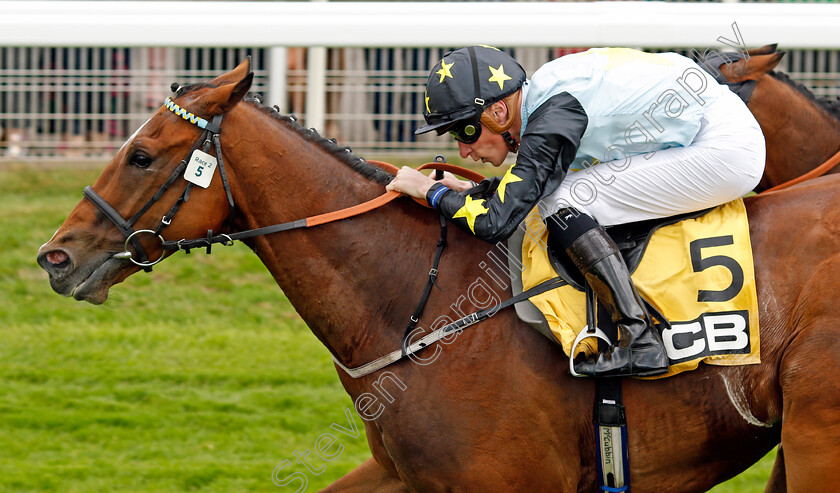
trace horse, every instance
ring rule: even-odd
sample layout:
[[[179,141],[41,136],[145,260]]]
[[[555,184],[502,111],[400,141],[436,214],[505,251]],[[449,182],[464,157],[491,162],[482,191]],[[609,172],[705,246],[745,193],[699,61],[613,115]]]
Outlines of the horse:
[[[488,256],[497,247],[456,229],[448,232],[446,248],[437,253],[441,225],[437,213],[404,197],[363,214],[311,227],[299,227],[244,240],[264,264],[307,325],[335,359],[338,376],[364,422],[372,457],[325,490],[346,492],[523,491],[591,491],[597,488],[597,451],[592,413],[596,381],[571,377],[567,355],[508,309],[432,345],[414,359],[404,358],[372,374],[353,379],[343,368],[356,368],[400,348],[405,328],[430,277],[429,267],[438,253],[437,289],[431,290],[417,327],[434,328],[437,317],[488,306],[488,297],[510,297],[510,286],[501,288]],[[840,427],[836,426],[840,380],[840,307],[832,297],[840,287],[840,182],[833,175],[782,191],[745,198],[752,239],[761,326],[761,364],[743,366],[701,366],[695,370],[662,380],[626,379],[623,384],[633,491],[701,492],[740,473],[781,442],[784,448],[783,469],[775,472],[767,491],[813,491],[840,480]],[[117,152],[92,187],[98,199],[88,192],[36,257],[57,293],[93,303],[104,303],[111,287],[172,252],[162,244],[185,246],[178,238],[235,237],[235,233],[276,224],[306,224],[301,218],[340,210],[380,197],[393,175],[257,102],[245,99],[253,76],[248,61],[208,82],[179,88],[171,102],[154,113]],[[206,188],[193,187],[184,201],[183,157],[203,143],[201,122],[219,131],[213,139],[219,169]],[[115,227],[115,217],[136,217],[137,239],[150,260],[136,263],[126,260],[138,250],[126,238],[131,228]]]
[[[761,127],[766,139],[766,162],[764,175],[755,190],[759,192],[782,189],[813,177],[840,172],[837,164],[840,151],[840,99],[819,99],[805,86],[792,80],[788,74],[774,70],[785,53],[776,51],[777,45],[773,44],[746,51],[748,56],[731,63],[722,64],[717,68],[727,81],[736,83],[755,80],[755,85],[747,105]],[[785,482],[784,451],[779,448],[770,479],[771,484]]]
[[[784,52],[776,52],[776,45],[768,45],[763,47],[747,51],[748,56],[719,66],[718,71],[731,83],[755,81],[754,88],[747,104],[763,131],[766,142],[766,161],[765,172],[755,191],[760,192],[787,183],[813,170],[840,151],[840,108],[837,101],[819,99],[803,85],[795,82],[787,74],[773,70],[783,57]],[[840,168],[835,166],[826,173],[840,172]]]

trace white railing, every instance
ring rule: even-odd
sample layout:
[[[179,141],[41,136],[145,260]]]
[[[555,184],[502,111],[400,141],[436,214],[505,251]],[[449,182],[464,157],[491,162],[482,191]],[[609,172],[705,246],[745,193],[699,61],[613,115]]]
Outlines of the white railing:
[[[839,48],[840,40],[835,34],[840,21],[840,8],[835,4],[650,2],[220,2],[65,1],[0,1],[0,46],[223,46],[234,47],[269,46],[377,47],[459,46],[479,42],[508,46],[601,46],[692,47],[713,45],[719,35],[729,35],[729,26],[736,21],[750,43],[779,43],[790,48]]]
[[[0,1],[0,144],[0,157],[75,155],[100,158],[118,146],[165,97],[170,83],[203,81],[231,68],[248,53],[253,56],[257,76],[252,90],[263,93],[265,102],[304,116],[306,124],[371,156],[452,150],[454,146],[432,136],[416,137],[411,133],[421,119],[422,90],[428,70],[447,48],[485,42],[511,50],[529,72],[573,46],[631,46],[649,49],[728,48],[778,43],[782,49],[793,50],[781,65],[823,95],[836,95],[840,36],[833,35],[840,23],[840,5],[822,4],[603,2],[196,2]]]

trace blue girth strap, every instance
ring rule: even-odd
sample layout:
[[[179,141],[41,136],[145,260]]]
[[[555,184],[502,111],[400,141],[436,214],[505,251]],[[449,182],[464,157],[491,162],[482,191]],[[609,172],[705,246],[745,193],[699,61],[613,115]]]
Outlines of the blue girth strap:
[[[603,491],[615,493],[629,491],[629,486],[625,486],[618,488],[603,486],[601,486],[601,490]]]
[[[594,420],[596,427],[596,437],[598,448],[598,471],[599,487],[601,491],[610,492],[630,492],[630,474],[628,454],[626,419],[621,390],[622,378],[603,378],[596,381],[596,399],[594,411]]]
[[[630,475],[626,419],[622,398],[622,378],[596,378],[596,397],[594,405],[594,419],[597,448],[597,471],[599,491],[610,492],[630,492]],[[586,306],[587,326],[592,327],[599,327],[613,340],[618,340],[618,330],[603,306],[599,306],[596,295],[591,287],[586,285]]]

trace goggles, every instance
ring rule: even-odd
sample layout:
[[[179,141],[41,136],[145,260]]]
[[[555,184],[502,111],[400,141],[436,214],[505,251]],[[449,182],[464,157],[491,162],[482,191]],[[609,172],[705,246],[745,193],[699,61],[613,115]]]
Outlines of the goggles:
[[[466,144],[473,144],[478,140],[481,134],[482,128],[479,117],[475,119],[457,122],[451,127],[448,132],[456,141]]]

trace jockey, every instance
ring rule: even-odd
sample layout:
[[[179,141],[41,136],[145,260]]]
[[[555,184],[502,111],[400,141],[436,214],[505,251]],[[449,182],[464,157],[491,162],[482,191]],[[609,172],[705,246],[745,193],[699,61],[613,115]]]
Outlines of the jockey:
[[[743,102],[689,59],[674,53],[653,54],[625,48],[599,48],[558,58],[540,67],[528,81],[522,67],[510,56],[490,46],[472,46],[449,52],[432,69],[426,86],[424,118],[427,124],[415,132],[449,133],[458,143],[461,156],[500,166],[510,152],[518,152],[515,162],[499,181],[496,193],[482,201],[461,193],[472,186],[449,175],[439,182],[411,168],[403,167],[387,188],[426,200],[442,214],[476,237],[492,242],[507,239],[536,205],[546,225],[551,242],[564,248],[619,328],[619,340],[594,360],[575,362],[576,372],[593,376],[648,376],[667,372],[669,362],[660,335],[650,326],[648,315],[618,249],[602,227],[682,214],[713,207],[741,197],[756,186],[764,172],[765,144],[761,129]]]

